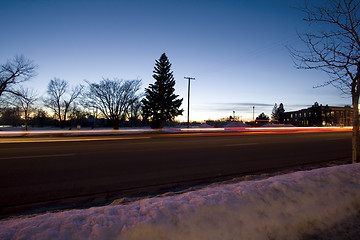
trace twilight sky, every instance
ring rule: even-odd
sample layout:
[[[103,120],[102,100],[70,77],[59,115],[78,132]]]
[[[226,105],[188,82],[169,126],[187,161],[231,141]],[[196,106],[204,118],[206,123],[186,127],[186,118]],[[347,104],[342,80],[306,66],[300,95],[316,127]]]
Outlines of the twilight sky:
[[[327,80],[327,75],[319,71],[297,70],[285,46],[301,47],[296,31],[302,32],[307,27],[302,21],[302,13],[295,9],[304,0],[217,0],[68,0],[0,0],[0,18],[2,32],[0,40],[0,64],[4,63],[18,54],[22,54],[31,59],[39,66],[37,76],[25,85],[37,90],[40,96],[45,95],[48,82],[55,77],[67,80],[73,85],[84,84],[84,80],[97,83],[103,78],[142,79],[143,89],[155,81],[152,77],[155,61],[164,51],[169,58],[176,81],[176,92],[183,99],[184,115],[178,119],[186,121],[187,97],[187,81],[184,76],[196,77],[196,81],[191,81],[190,120],[215,119],[232,115],[234,110],[241,119],[252,119],[252,107],[255,106],[255,117],[264,111],[269,116],[275,103],[283,102],[286,112],[310,106],[316,101],[323,105],[343,106],[351,103],[350,97],[342,95],[338,90],[331,86],[320,88],[312,88]]]

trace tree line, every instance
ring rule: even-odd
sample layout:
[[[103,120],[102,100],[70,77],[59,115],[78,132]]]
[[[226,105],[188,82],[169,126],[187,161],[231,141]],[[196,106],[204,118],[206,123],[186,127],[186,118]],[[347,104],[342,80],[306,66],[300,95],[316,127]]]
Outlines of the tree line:
[[[1,66],[0,77],[0,92],[2,115],[1,121],[6,122],[10,121],[14,125],[19,125],[24,121],[26,131],[29,124],[41,126],[48,125],[54,125],[62,127],[71,127],[80,122],[90,124],[94,127],[95,119],[104,118],[114,129],[118,129],[121,123],[127,122],[133,125],[141,123],[150,124],[152,128],[162,128],[165,123],[174,121],[177,116],[182,115],[183,111],[180,107],[183,101],[175,92],[175,80],[171,69],[172,65],[164,52],[160,58],[156,60],[153,75],[155,82],[145,89],[145,93],[140,93],[141,80],[125,80],[104,78],[97,84],[85,80],[85,85],[81,84],[71,87],[68,81],[58,78],[51,79],[47,87],[46,96],[40,99],[35,91],[29,88],[23,88],[20,84],[36,76],[37,65],[29,59],[22,56],[17,56]],[[52,117],[47,116],[47,112],[41,108],[34,107],[40,100],[47,109],[52,113]],[[30,120],[30,113],[34,114]]]

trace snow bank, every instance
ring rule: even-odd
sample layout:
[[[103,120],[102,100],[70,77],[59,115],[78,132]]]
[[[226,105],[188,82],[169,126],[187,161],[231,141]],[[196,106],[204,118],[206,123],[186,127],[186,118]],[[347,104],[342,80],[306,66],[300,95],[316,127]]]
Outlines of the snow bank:
[[[360,164],[347,165],[294,173],[272,177],[264,180],[243,182],[217,186],[173,196],[168,196],[144,199],[125,205],[117,205],[79,210],[75,210],[46,214],[33,217],[8,220],[0,222],[0,239],[190,239],[248,239],[299,239],[303,236],[325,229],[357,212],[360,207]]]

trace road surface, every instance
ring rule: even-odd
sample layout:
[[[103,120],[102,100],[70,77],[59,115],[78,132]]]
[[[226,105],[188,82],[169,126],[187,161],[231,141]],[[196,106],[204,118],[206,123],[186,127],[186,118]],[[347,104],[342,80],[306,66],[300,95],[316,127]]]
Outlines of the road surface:
[[[6,138],[0,139],[0,214],[13,211],[15,209],[30,208],[34,206],[70,202],[81,199],[98,201],[110,199],[115,197],[146,193],[164,190],[171,188],[216,180],[223,180],[251,173],[267,172],[276,169],[318,162],[346,159],[351,158],[351,132],[331,132],[326,133],[266,134],[253,134],[247,135],[236,133],[202,134],[146,134],[140,135],[34,138]]]

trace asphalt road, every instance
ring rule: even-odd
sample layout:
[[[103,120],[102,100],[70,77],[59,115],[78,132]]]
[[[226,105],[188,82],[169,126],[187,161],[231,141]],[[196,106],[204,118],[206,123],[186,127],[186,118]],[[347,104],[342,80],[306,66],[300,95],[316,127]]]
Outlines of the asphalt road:
[[[0,214],[22,206],[24,208],[47,203],[51,204],[78,199],[100,199],[104,200],[117,196],[122,196],[152,192],[164,189],[209,181],[216,179],[225,179],[256,172],[260,172],[317,162],[345,159],[351,157],[351,132],[332,132],[330,133],[263,134],[246,135],[242,134],[166,134],[113,136],[46,138],[13,138],[1,139],[0,144]]]

